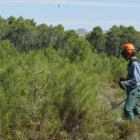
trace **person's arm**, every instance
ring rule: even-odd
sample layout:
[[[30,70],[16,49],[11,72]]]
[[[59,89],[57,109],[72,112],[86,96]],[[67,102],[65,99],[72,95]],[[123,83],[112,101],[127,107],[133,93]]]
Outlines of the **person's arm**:
[[[138,77],[140,77],[140,73],[138,72],[140,72],[140,68],[138,63],[136,62],[135,62],[131,64],[131,69],[130,67],[131,71],[130,69],[131,73],[127,73],[132,76],[130,77],[129,77],[125,80],[120,80],[121,85],[126,86],[136,86],[137,82],[140,82],[140,78]]]
[[[139,82],[137,77],[139,76],[139,69],[140,71],[139,66],[137,62],[133,62],[135,63],[132,63],[131,68],[132,73],[131,77],[132,78],[127,80],[128,84],[128,86],[134,86],[138,83],[136,82]]]

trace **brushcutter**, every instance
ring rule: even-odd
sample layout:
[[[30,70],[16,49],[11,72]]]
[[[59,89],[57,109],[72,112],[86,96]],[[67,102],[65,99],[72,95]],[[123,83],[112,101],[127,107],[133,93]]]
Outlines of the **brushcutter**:
[[[121,105],[122,103],[126,101],[126,98],[124,99],[121,101],[120,101],[113,106],[112,109],[114,109]]]
[[[125,86],[127,85],[122,84],[121,80],[122,81],[126,80],[125,79],[121,77],[120,80],[120,82],[118,83],[121,89],[122,89],[126,92],[127,87]],[[126,101],[126,98],[124,99],[121,101],[120,101],[113,106],[112,109],[114,109],[121,105],[122,103]]]

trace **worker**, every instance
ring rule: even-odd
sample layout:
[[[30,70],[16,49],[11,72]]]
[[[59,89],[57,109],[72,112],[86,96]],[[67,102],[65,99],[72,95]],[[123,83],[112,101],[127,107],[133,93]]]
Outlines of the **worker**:
[[[127,96],[124,107],[124,114],[126,118],[126,119],[133,120],[135,115],[140,115],[140,110],[139,106],[138,101],[140,97],[140,66],[139,61],[136,56],[136,51],[134,45],[130,43],[126,43],[123,47],[121,54],[126,61],[129,61],[127,71],[128,69],[128,73],[127,78],[120,78],[119,84],[121,88],[125,90],[127,94]]]

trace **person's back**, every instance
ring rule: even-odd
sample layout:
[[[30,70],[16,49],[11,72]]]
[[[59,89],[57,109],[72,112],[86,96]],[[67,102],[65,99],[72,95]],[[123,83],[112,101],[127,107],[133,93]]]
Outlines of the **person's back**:
[[[128,64],[128,76],[127,74],[128,85],[132,87],[135,87],[140,85],[140,64],[137,58],[136,57],[132,57]]]

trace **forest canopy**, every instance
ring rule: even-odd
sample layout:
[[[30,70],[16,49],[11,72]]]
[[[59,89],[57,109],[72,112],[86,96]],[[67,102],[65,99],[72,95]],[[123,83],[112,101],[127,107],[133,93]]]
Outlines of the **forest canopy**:
[[[72,40],[76,39],[80,38],[79,37],[75,30],[69,30],[65,31],[63,26],[60,24],[56,26],[49,25],[43,24],[37,25],[35,21],[32,19],[25,19],[22,17],[16,18],[12,16],[6,19],[5,19],[0,16],[0,40],[8,40],[14,45],[18,52],[22,53],[23,52],[28,52],[29,50],[38,49],[42,49],[51,46],[56,50],[61,49],[65,49],[67,48],[69,43],[74,41]],[[92,51],[103,52],[110,56],[114,56],[118,58],[120,57],[120,52],[122,47],[125,43],[129,42],[135,45],[137,49],[138,52],[140,49],[140,32],[135,30],[134,26],[125,27],[122,25],[118,27],[118,26],[114,25],[114,26],[109,29],[109,30],[105,32],[102,28],[98,26],[93,28],[93,30],[86,35],[85,38],[85,42],[87,41],[90,43]]]

